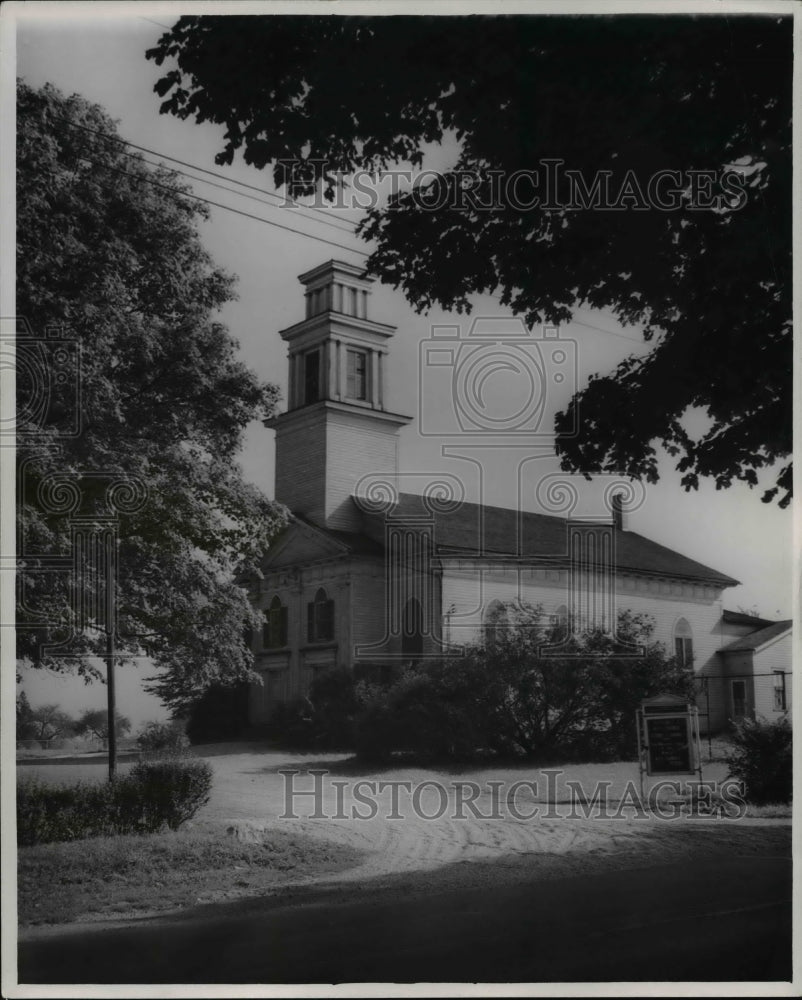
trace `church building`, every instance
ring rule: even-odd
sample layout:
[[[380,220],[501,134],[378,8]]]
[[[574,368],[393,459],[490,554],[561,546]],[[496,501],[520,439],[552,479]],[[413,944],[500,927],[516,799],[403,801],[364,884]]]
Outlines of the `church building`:
[[[251,598],[264,615],[264,629],[252,639],[256,667],[264,682],[250,688],[250,723],[264,724],[278,705],[306,695],[316,674],[331,668],[447,655],[504,627],[505,609],[516,602],[541,606],[551,620],[613,627],[617,610],[647,613],[655,620],[655,637],[699,676],[701,728],[718,731],[731,719],[758,714],[773,719],[790,707],[790,622],[773,622],[723,609],[723,594],[739,582],[630,530],[621,504],[613,502],[604,525],[471,503],[440,488],[420,495],[398,491],[398,431],[413,418],[385,409],[385,385],[394,328],[370,317],[371,280],[355,265],[329,261],[299,276],[305,291],[305,318],[279,333],[288,346],[289,383],[287,411],[267,422],[276,432],[275,499],[290,508],[291,522],[269,550]]]

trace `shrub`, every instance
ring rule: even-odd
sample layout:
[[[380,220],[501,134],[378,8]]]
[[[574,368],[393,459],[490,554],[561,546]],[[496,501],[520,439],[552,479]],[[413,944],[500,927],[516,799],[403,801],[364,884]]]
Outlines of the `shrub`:
[[[775,722],[745,719],[735,724],[732,736],[733,749],[725,758],[729,768],[729,776],[743,782],[746,801],[756,805],[775,803],[789,803],[792,793],[792,728],[787,718],[783,717]]]
[[[167,722],[160,722],[152,721],[145,724],[137,738],[137,747],[144,754],[153,755],[180,756],[186,753],[190,746],[190,742],[186,734],[183,723],[177,721]]]
[[[174,831],[194,815],[209,798],[212,780],[212,769],[206,761],[175,759],[137,764],[128,775],[119,777],[112,783],[77,783],[66,786],[49,786],[35,779],[19,781],[17,789],[17,833],[20,846],[108,835],[157,832],[166,827]]]
[[[394,750],[410,751],[423,758],[463,758],[475,756],[479,750],[488,747],[487,702],[488,677],[479,662],[468,656],[452,661],[432,661],[403,668],[390,679],[374,675],[374,679],[365,679],[356,686],[356,698],[359,706],[355,721],[355,748],[359,757],[365,760],[378,761],[388,758]]]
[[[192,817],[209,799],[212,782],[212,769],[208,762],[200,760],[181,760],[176,759],[150,762],[140,762],[131,770],[130,779],[138,786],[146,817],[150,825],[155,831],[165,824],[169,829],[175,830]]]

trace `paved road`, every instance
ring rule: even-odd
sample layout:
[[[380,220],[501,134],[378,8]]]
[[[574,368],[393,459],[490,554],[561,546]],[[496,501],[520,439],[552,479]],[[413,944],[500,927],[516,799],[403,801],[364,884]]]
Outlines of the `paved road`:
[[[28,939],[20,944],[20,981],[26,983],[159,983],[438,982],[581,982],[631,980],[788,980],[791,976],[791,863],[788,858],[732,857],[541,881],[523,877],[493,881],[491,867],[477,887],[476,866],[465,866],[466,886],[456,888],[434,872],[422,882],[398,878],[390,885],[304,892],[293,898],[264,899],[202,907],[170,918],[147,919],[125,927],[69,930]]]

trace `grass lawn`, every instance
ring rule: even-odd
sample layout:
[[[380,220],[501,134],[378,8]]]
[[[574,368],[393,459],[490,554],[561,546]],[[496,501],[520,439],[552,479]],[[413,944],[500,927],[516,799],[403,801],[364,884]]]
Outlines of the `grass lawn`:
[[[187,830],[174,833],[96,838],[24,848],[18,851],[18,908],[20,925],[70,922],[79,919],[106,919],[174,909],[194,904],[268,893],[276,885],[303,877],[315,877],[344,870],[360,863],[360,852],[346,845],[319,842],[295,833],[275,829],[264,843],[244,843],[221,832]]]

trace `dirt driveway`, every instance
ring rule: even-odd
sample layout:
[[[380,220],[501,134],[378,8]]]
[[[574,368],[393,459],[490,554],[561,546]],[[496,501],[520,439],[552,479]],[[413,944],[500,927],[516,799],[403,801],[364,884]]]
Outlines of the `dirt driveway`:
[[[216,772],[211,799],[190,825],[255,842],[269,839],[272,830],[292,832],[358,849],[365,859],[361,865],[323,880],[352,881],[453,867],[453,863],[518,859],[535,864],[542,875],[646,865],[659,861],[725,851],[765,851],[770,841],[785,842],[789,821],[756,819],[661,819],[625,808],[627,789],[639,787],[636,763],[569,765],[559,772],[529,766],[428,768],[402,767],[371,770],[345,754],[298,754],[267,749],[251,743],[231,743],[194,747],[194,753],[210,762]],[[105,777],[103,761],[20,765],[19,773],[31,772],[47,782]],[[571,781],[590,799],[603,782],[612,819],[571,807]],[[704,766],[704,781],[722,781],[726,776],[726,765],[716,762]]]
[[[308,836],[345,844],[365,852],[363,865],[335,877],[340,881],[435,869],[458,862],[485,861],[524,855],[536,857],[543,874],[564,872],[567,861],[575,870],[632,866],[726,849],[729,841],[740,850],[753,841],[765,845],[767,826],[788,826],[777,821],[742,820],[661,819],[634,815],[635,809],[622,809],[619,818],[585,817],[578,808],[571,809],[570,781],[578,782],[590,799],[599,782],[607,782],[608,814],[615,814],[626,800],[627,786],[638,788],[638,771],[635,763],[568,766],[560,775],[527,767],[431,769],[413,766],[371,771],[341,754],[294,754],[250,748],[240,744],[195,749],[215,767],[213,798],[194,821],[201,826],[224,827],[230,835],[257,841],[270,837],[271,829],[294,830]],[[726,775],[725,765],[715,762],[704,769],[704,781],[722,781]]]

